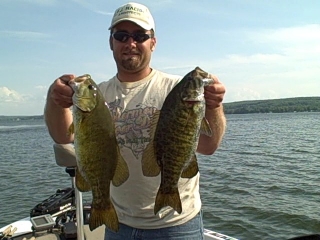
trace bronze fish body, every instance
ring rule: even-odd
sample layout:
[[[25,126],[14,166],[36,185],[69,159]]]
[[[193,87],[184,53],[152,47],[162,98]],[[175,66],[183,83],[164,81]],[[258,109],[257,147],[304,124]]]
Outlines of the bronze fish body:
[[[73,98],[73,123],[70,127],[69,132],[74,134],[74,144],[77,160],[76,185],[79,191],[92,191],[92,204],[89,222],[89,227],[91,231],[103,224],[115,231],[118,231],[118,217],[110,198],[110,185],[111,181],[116,187],[125,182],[129,176],[128,168],[126,163],[122,157],[119,150],[115,134],[115,128],[112,116],[103,96],[93,79],[88,75],[83,75],[70,81],[69,84],[74,90]]]
[[[197,67],[186,75],[170,92],[167,96],[160,111],[155,114],[152,123],[150,136],[153,138],[147,146],[142,157],[142,168],[144,176],[157,176],[161,171],[161,181],[155,202],[154,213],[157,214],[163,207],[170,206],[179,213],[183,212],[178,186],[179,177],[192,178],[198,173],[198,166],[196,156],[196,150],[201,132],[211,137],[212,132],[208,122],[205,118],[204,86],[213,83],[213,79],[209,79],[207,73]]]

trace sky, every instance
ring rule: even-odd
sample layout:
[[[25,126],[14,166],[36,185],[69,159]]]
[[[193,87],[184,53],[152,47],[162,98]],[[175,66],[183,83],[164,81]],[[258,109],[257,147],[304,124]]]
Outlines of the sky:
[[[225,102],[316,96],[320,96],[320,1],[316,0],[156,0],[142,0],[138,2],[147,5],[155,19],[156,29],[157,45],[151,61],[151,67],[166,72],[183,76],[197,66],[217,76],[226,87]],[[0,115],[42,115],[49,86],[60,76],[66,73],[72,73],[78,75],[89,73],[97,83],[108,80],[116,74],[116,66],[108,44],[109,34],[108,28],[115,9],[127,2],[120,0],[115,1],[97,0],[0,0]]]

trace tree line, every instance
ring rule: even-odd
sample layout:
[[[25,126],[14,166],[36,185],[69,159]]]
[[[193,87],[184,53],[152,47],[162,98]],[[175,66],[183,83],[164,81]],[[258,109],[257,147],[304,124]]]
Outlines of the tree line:
[[[262,113],[274,113],[297,112],[320,112],[320,97],[298,97],[296,98],[273,99],[267,100],[262,100],[240,101],[236,102],[224,103],[224,110],[226,114],[239,114]]]
[[[296,98],[273,99],[267,100],[259,100],[241,101],[226,103],[224,103],[224,112],[227,114],[239,114],[262,113],[274,113],[297,112],[320,112],[320,97],[298,97]],[[8,121],[34,120],[43,119],[43,115],[35,116],[0,116],[0,121]]]

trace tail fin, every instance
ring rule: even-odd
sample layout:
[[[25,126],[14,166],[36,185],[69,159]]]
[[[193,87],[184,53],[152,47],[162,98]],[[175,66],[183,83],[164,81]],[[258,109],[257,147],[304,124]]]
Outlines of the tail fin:
[[[162,192],[161,187],[160,188],[157,194],[155,202],[154,212],[155,216],[163,207],[170,206],[180,214],[181,214],[182,210],[182,206],[179,193],[178,188],[172,189],[172,192],[166,193]]]
[[[92,231],[103,224],[104,224],[110,229],[116,232],[117,232],[119,228],[119,224],[117,214],[112,203],[111,202],[107,209],[101,209],[91,208],[91,212],[89,222],[89,227],[91,231]]]

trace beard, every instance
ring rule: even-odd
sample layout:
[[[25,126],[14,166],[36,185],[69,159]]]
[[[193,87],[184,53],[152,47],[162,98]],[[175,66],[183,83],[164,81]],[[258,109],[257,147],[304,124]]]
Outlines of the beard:
[[[139,69],[141,65],[141,61],[140,57],[139,57],[135,56],[137,57],[132,57],[125,59],[124,58],[121,62],[124,69],[125,68],[127,70],[135,70]]]

